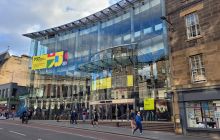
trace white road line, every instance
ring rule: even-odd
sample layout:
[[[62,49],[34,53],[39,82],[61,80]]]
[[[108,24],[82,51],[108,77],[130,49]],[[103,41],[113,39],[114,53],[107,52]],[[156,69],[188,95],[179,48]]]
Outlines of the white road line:
[[[0,128],[1,131],[3,128]]]
[[[42,130],[46,130],[47,131],[59,133],[72,135],[81,137],[93,139],[97,140],[101,140],[100,139],[90,136],[86,136],[78,134],[67,132],[63,131],[59,131],[45,128],[43,128],[35,126],[31,126],[18,124],[16,125],[21,126],[29,128],[33,128]],[[13,131],[9,131],[9,132],[24,136],[25,136],[27,135],[23,134]],[[16,124],[11,124],[14,125]]]
[[[9,132],[23,136],[27,136],[26,135],[18,132],[13,131],[9,131]]]

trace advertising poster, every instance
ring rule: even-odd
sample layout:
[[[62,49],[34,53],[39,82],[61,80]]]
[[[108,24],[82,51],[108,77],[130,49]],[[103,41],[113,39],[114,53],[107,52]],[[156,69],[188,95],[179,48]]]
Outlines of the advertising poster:
[[[102,89],[107,89],[112,87],[112,80],[111,82],[112,78],[110,77],[107,78],[99,79],[92,81],[92,91]]]
[[[127,85],[128,87],[133,86],[133,75],[127,75]]]
[[[155,110],[154,99],[155,98],[146,98],[148,99],[144,99],[144,110]]]
[[[168,112],[168,108],[167,101],[163,99],[158,99],[160,100],[156,100],[156,113],[158,120],[169,120],[170,118],[170,113]]]
[[[63,66],[67,64],[68,54],[67,52],[61,51],[60,52],[56,52],[48,54],[46,54],[39,56],[33,56],[32,61],[32,70],[38,70],[47,68],[51,68],[56,67]]]
[[[47,66],[47,55],[43,55],[41,56],[34,56],[32,59],[32,70],[45,69]]]

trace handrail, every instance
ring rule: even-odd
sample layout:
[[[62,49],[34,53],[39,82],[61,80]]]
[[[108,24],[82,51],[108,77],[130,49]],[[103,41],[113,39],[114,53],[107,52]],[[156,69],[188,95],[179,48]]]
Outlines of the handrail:
[[[120,116],[117,118],[120,119],[123,117],[128,115],[129,114],[124,114]],[[120,120],[123,121],[123,120],[124,119]],[[127,121],[127,118],[126,119]]]

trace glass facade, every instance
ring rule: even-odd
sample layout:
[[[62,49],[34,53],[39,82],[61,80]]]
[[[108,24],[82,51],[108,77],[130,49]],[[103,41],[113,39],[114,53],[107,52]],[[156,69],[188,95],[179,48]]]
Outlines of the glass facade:
[[[129,6],[115,15],[85,26],[77,28],[51,35],[49,34],[43,38],[32,38],[30,56],[42,56],[36,58],[49,61],[50,57],[54,62],[53,67],[44,66],[44,63],[36,63],[45,68],[39,69],[31,70],[31,88],[29,102],[30,107],[44,110],[43,116],[51,117],[58,113],[63,113],[74,108],[81,112],[83,109],[92,110],[98,110],[102,119],[118,119],[124,116],[128,117],[127,112],[132,109],[142,109],[144,105],[144,98],[154,98],[155,100],[164,100],[167,109],[170,113],[169,101],[166,98],[166,93],[169,88],[169,83],[167,61],[167,41],[166,26],[160,18],[165,15],[164,10],[164,0],[145,0],[142,2],[135,2],[133,6]],[[146,111],[145,118],[149,120],[147,116],[153,116],[153,120],[157,120],[156,110],[152,111]],[[65,57],[67,61],[58,66],[59,61],[63,61]],[[63,53],[58,56],[57,52]]]

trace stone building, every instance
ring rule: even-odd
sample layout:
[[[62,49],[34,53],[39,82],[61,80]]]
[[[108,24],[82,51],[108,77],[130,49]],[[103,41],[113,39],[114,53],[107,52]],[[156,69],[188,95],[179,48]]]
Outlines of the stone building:
[[[167,0],[166,2],[167,16],[162,18],[168,22],[169,30],[170,59],[172,83],[174,93],[175,105],[174,109],[176,116],[175,118],[178,128],[182,128],[183,133],[204,132],[208,133],[217,131],[219,134],[220,128],[220,75],[219,71],[220,67],[220,18],[219,20],[220,12],[220,0]]]
[[[29,77],[28,67],[29,61],[29,57],[25,55],[19,56],[10,55],[8,51],[0,53],[0,107],[1,105],[0,111],[7,109],[10,111],[10,110],[14,110],[18,111],[19,109],[19,96],[21,96],[28,93]]]
[[[25,55],[18,56],[10,55],[9,52],[2,52],[4,53],[0,53],[0,85],[2,84],[14,82],[14,83],[18,83],[18,85],[23,86],[27,86],[29,83],[29,74],[28,70],[29,58],[31,58]]]

